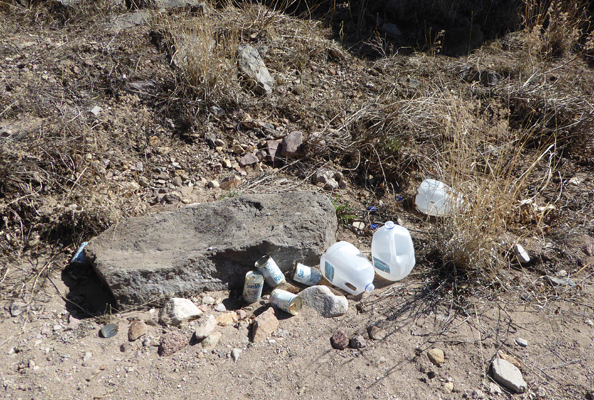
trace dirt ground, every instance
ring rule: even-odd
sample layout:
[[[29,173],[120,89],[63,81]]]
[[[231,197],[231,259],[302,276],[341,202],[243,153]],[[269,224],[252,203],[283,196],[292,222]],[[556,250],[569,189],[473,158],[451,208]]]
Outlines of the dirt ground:
[[[370,110],[366,101],[387,87],[395,99],[414,103],[422,89],[471,94],[482,104],[501,94],[475,80],[460,79],[460,72],[484,63],[503,74],[517,40],[513,35],[468,56],[456,58],[418,54],[368,59],[350,53],[321,22],[282,17],[270,24],[269,13],[241,31],[241,40],[268,45],[266,62],[280,86],[268,100],[245,93],[236,94],[235,105],[204,109],[200,100],[187,100],[153,22],[114,30],[113,19],[131,12],[118,7],[93,9],[88,13],[55,5],[24,8],[3,0],[0,24],[0,138],[3,176],[0,185],[1,244],[0,283],[0,394],[7,399],[69,398],[76,399],[202,398],[488,399],[594,399],[594,162],[591,137],[566,147],[537,167],[547,190],[528,187],[534,207],[552,204],[557,208],[546,218],[521,209],[520,223],[507,230],[522,243],[533,260],[528,265],[510,262],[488,281],[458,278],[444,269],[430,247],[436,224],[413,209],[412,198],[420,181],[429,168],[423,162],[431,151],[424,127],[415,140],[390,145],[400,150],[398,162],[380,162],[362,153],[349,153],[341,129],[348,125],[354,132],[373,125],[373,120],[351,125],[354,117]],[[67,266],[79,245],[124,218],[247,193],[283,192],[294,190],[320,190],[345,207],[337,238],[353,243],[369,256],[373,224],[393,220],[411,230],[418,263],[408,278],[394,284],[376,278],[376,291],[361,298],[350,297],[346,315],[326,320],[307,307],[294,317],[277,310],[281,327],[262,343],[250,342],[251,319],[269,307],[267,301],[245,308],[237,291],[202,294],[192,299],[208,314],[221,315],[212,305],[202,305],[202,297],[208,294],[231,310],[245,309],[247,317],[236,324],[216,327],[223,334],[213,350],[194,343],[165,358],[156,353],[161,335],[178,329],[189,338],[200,320],[170,329],[157,324],[157,308],[87,317],[77,306],[105,292],[91,270]],[[237,159],[264,141],[298,129],[306,132],[309,154],[300,162],[266,163],[240,168]],[[537,83],[524,77],[526,99],[532,95],[532,85],[568,85],[585,104],[591,99],[594,77],[590,67],[574,59],[549,64]],[[525,394],[512,394],[494,382],[489,363],[498,355],[517,363],[529,387]],[[349,187],[330,191],[310,180],[319,167],[342,170]],[[329,339],[338,328],[351,337],[363,335],[366,348],[334,350]],[[129,343],[128,324],[137,318],[149,323],[147,336]],[[210,188],[208,183],[237,175],[242,182],[232,189]],[[434,348],[445,351],[445,362],[438,367],[429,361],[426,350]],[[108,322],[117,324],[120,332],[112,338],[101,338],[98,331]],[[372,324],[382,328],[386,337],[371,340],[367,331]],[[323,131],[331,152],[312,139]],[[584,115],[571,108],[569,127]],[[236,361],[230,356],[233,349],[242,350]],[[357,220],[364,223],[365,230],[351,226]],[[304,34],[315,35],[315,41],[300,38]],[[139,92],[136,82],[150,83]],[[484,108],[497,115],[496,105]]]

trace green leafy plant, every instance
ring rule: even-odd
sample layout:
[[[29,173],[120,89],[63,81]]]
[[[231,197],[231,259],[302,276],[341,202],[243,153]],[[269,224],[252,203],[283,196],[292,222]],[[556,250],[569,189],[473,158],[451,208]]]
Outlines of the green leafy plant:
[[[349,204],[348,202],[341,202],[337,196],[330,199],[335,209],[337,217],[342,225],[346,225],[350,224],[356,217],[355,212]]]

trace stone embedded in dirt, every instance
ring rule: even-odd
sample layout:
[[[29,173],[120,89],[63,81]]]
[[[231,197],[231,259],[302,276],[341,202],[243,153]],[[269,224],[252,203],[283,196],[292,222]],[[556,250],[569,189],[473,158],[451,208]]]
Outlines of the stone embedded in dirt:
[[[327,196],[310,191],[278,194],[249,195],[181,208],[174,211],[146,215],[121,221],[90,241],[83,251],[99,277],[108,285],[121,311],[149,302],[162,296],[188,297],[207,291],[242,288],[246,272],[253,269],[255,261],[268,253],[284,273],[292,268],[295,259],[307,265],[316,265],[324,251],[336,241],[337,220],[335,210]]]
[[[240,71],[247,81],[248,88],[259,94],[268,94],[272,93],[275,83],[264,63],[258,51],[249,45],[241,44],[237,48],[238,66]]]
[[[204,296],[202,299],[202,304],[205,305],[212,305],[216,303],[216,299],[210,296]]]
[[[526,347],[528,346],[528,342],[525,339],[521,338],[517,338],[516,340],[515,338],[515,343],[520,346],[522,347]]]
[[[274,163],[277,158],[281,157],[281,153],[282,147],[281,145],[282,139],[279,139],[275,140],[268,140],[266,141],[266,145],[267,151],[270,157],[272,162]]]
[[[171,325],[175,326],[180,324],[185,321],[193,320],[201,316],[203,314],[194,303],[190,300],[182,298],[171,298],[166,304],[164,308],[160,310],[159,319],[160,323],[166,325]]]
[[[240,356],[242,352],[240,349],[235,348],[235,349],[232,350],[231,355],[231,356],[234,361],[234,362],[238,362],[237,361]]]
[[[123,354],[124,353],[131,349],[131,347],[130,343],[124,343],[120,346],[120,350]]]
[[[134,341],[141,337],[147,333],[148,329],[147,325],[142,321],[134,320],[136,321],[132,321],[129,327],[128,332],[128,340],[130,341]]]
[[[209,315],[206,321],[201,324],[195,332],[194,335],[195,339],[200,340],[204,339],[205,338],[211,334],[214,330],[217,322],[216,323],[216,319],[213,315]]]
[[[484,399],[486,396],[484,392],[479,389],[474,389],[472,392],[472,397],[476,399]],[[495,383],[491,382],[490,381],[490,385],[492,385],[499,389],[499,392],[502,392],[501,391],[497,385]],[[491,393],[493,394],[492,390]]]
[[[23,302],[16,300],[14,300],[10,305],[10,313],[12,317],[15,317],[20,315],[26,310],[27,304]]]
[[[220,188],[224,190],[230,190],[235,188],[240,182],[241,184],[241,178],[236,175],[231,176],[233,177],[224,178],[220,185]]]
[[[247,312],[244,310],[239,310],[238,309],[237,314],[239,320],[244,320],[247,316]]]
[[[442,390],[445,394],[449,394],[453,392],[454,386],[453,382],[445,382],[442,388]]]
[[[216,180],[212,180],[207,183],[207,187],[216,189],[217,188],[221,187],[220,186],[219,182]]]
[[[223,312],[227,310],[224,304],[222,303],[218,303],[214,308],[215,311],[219,312]]]
[[[253,165],[259,162],[259,161],[256,155],[252,153],[246,153],[239,161],[239,165],[242,167]]]
[[[326,190],[335,190],[339,189],[339,183],[333,178],[329,178],[325,183],[323,187]]]
[[[587,319],[583,322],[586,322],[584,323],[591,327],[594,327],[594,321],[590,320],[591,319]]]
[[[253,326],[252,337],[254,343],[260,342],[264,340],[278,328],[279,322],[272,307],[270,308],[258,316],[254,321]]]
[[[541,386],[536,389],[536,396],[539,398],[545,398],[547,394],[546,389],[543,387]]]
[[[387,332],[383,329],[375,325],[370,325],[367,329],[369,336],[372,340],[382,340],[387,336]]]
[[[329,287],[318,285],[309,287],[300,292],[299,295],[303,301],[303,305],[313,308],[323,317],[328,318],[339,316],[345,314],[348,309],[348,302],[345,296],[336,296]]]
[[[427,356],[432,363],[439,366],[445,362],[445,355],[443,351],[443,350],[435,348],[434,348],[427,351]]]
[[[203,340],[201,344],[203,348],[207,349],[211,349],[215,348],[219,341],[222,336],[222,333],[217,331],[212,333]]]
[[[357,335],[359,336],[353,337],[350,341],[350,347],[356,349],[365,348],[366,346],[366,342],[363,336],[361,335]]]
[[[158,350],[158,354],[161,356],[167,356],[171,355],[180,350],[189,344],[188,338],[180,332],[174,331],[165,334],[161,338]]]
[[[298,157],[302,155],[301,148],[303,141],[303,133],[300,131],[293,131],[283,138],[281,144],[281,156],[286,157]]]
[[[66,330],[74,330],[80,325],[81,321],[70,314],[68,318],[68,323],[66,327]]]
[[[223,326],[232,325],[238,322],[238,317],[236,313],[234,312],[230,312],[222,314],[216,318],[216,321],[218,325]]]
[[[500,358],[495,358],[492,363],[493,376],[496,381],[510,390],[516,393],[522,393],[527,389],[527,385],[523,378],[520,370],[515,366],[509,362]]]
[[[336,349],[343,350],[347,348],[349,344],[349,340],[345,332],[339,329],[332,336],[330,340],[331,342],[332,347]]]

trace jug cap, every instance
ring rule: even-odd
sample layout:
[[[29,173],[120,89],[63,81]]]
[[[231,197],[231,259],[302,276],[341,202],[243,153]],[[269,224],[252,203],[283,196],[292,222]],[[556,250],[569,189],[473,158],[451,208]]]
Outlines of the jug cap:
[[[370,283],[366,285],[365,290],[367,293],[371,293],[375,288],[376,287],[372,284],[374,283]]]
[[[395,225],[394,222],[390,221],[389,221],[385,223],[385,228],[388,229],[393,229]]]

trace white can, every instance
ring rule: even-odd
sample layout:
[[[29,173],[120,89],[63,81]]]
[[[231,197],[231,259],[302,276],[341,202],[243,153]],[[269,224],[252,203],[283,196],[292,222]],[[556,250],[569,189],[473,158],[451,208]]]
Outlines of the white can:
[[[246,275],[243,292],[243,297],[244,301],[250,304],[259,301],[261,297],[264,284],[264,276],[260,272],[256,271],[249,271]]]
[[[270,303],[282,310],[288,313],[293,315],[297,315],[301,309],[303,303],[301,298],[297,295],[287,291],[279,289],[274,289],[270,296]]]
[[[267,284],[271,287],[276,287],[279,283],[285,282],[285,278],[282,272],[274,260],[269,255],[265,255],[258,260],[255,264],[255,266],[263,275]]]
[[[309,286],[317,285],[320,281],[322,277],[320,272],[310,267],[304,265],[300,263],[297,263],[294,271],[293,278],[294,281],[302,283]]]

